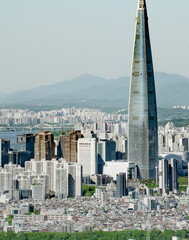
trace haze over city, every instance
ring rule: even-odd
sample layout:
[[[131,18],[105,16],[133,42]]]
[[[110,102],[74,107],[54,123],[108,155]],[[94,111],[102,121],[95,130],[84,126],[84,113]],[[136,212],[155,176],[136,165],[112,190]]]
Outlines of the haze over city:
[[[76,1],[57,0],[53,1],[47,0],[36,1],[12,0],[2,0],[0,10],[0,27],[1,31],[0,46],[0,68],[1,92],[10,92],[18,90],[29,89],[38,86],[52,84],[64,80],[68,80],[84,73],[92,74],[110,79],[122,76],[130,76],[131,62],[133,47],[134,34],[137,0],[102,0],[91,1],[85,0]],[[189,77],[187,49],[189,43],[188,14],[189,1],[185,0],[180,1],[172,0],[160,0],[158,1],[148,1],[149,22],[151,35],[152,47],[155,71],[180,74]]]
[[[1,31],[0,48],[0,76],[1,80],[0,97],[0,240],[32,240],[36,239],[77,240],[189,240],[189,75],[187,54],[188,44],[187,28],[187,10],[189,5],[176,1],[124,0],[98,0],[94,1],[84,0],[76,1],[72,0],[38,1],[10,0],[9,2],[3,1],[0,7],[0,27]]]

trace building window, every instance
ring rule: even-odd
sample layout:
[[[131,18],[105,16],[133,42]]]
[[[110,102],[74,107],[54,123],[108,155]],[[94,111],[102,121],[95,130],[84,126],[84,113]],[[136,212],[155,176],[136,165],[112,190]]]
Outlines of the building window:
[[[139,77],[139,72],[135,72],[133,73],[134,77]]]

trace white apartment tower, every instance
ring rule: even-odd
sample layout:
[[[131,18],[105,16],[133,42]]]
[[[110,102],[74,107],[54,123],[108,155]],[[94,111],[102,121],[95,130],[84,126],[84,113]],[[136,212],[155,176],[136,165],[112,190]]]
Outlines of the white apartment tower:
[[[82,168],[83,168],[80,164],[76,163],[68,163],[67,167],[68,175],[68,196],[73,196],[78,197],[82,196]]]

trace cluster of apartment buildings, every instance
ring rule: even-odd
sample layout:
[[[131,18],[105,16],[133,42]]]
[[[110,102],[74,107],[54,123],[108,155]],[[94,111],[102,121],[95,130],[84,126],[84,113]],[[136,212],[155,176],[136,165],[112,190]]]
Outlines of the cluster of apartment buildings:
[[[52,231],[67,232],[93,230],[107,230],[111,231],[133,229],[147,229],[146,219],[149,219],[153,226],[163,231],[173,225],[175,229],[187,229],[188,220],[187,219],[189,199],[189,187],[186,193],[179,193],[178,176],[188,175],[188,158],[184,159],[182,154],[187,154],[187,148],[183,148],[184,152],[171,152],[172,148],[160,154],[157,168],[155,188],[149,188],[137,181],[137,165],[127,161],[127,124],[122,122],[117,123],[107,122],[100,122],[96,123],[77,123],[74,130],[67,133],[63,133],[55,140],[53,134],[48,131],[40,131],[36,134],[30,134],[18,135],[16,144],[12,150],[9,139],[0,139],[0,206],[3,216],[0,226],[6,231],[10,230],[19,231],[34,231]],[[95,193],[92,198],[83,198],[83,183],[97,187]],[[168,134],[182,131],[170,123],[165,128],[159,127],[159,134]],[[14,216],[13,225],[9,226],[5,220],[12,212]],[[52,207],[51,211],[44,211],[44,206],[59,206],[56,210]],[[38,210],[38,214],[34,214],[31,206]],[[58,197],[52,201],[47,199],[54,196]],[[70,204],[69,210],[64,208]],[[177,221],[172,221],[172,215]],[[185,211],[181,214],[184,205]],[[18,208],[13,210],[10,206]],[[103,210],[100,215],[101,206]],[[117,217],[114,212],[119,213]],[[178,140],[180,142],[187,142]]]
[[[0,109],[0,125],[5,125],[9,126],[16,125],[36,125],[42,123],[51,123],[55,124],[68,123],[75,123],[83,121],[84,122],[95,122],[107,120],[108,121],[123,121],[127,120],[127,115],[125,114],[109,114],[101,111],[97,109],[77,109],[74,107],[70,108],[63,108],[59,110],[43,111],[36,112],[32,111],[19,109]]]

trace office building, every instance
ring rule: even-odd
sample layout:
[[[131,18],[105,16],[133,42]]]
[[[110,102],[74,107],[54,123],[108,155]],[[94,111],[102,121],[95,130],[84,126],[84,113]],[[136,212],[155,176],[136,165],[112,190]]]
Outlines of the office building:
[[[78,141],[78,163],[82,165],[83,167],[83,174],[86,175],[91,175],[96,174],[98,173],[97,158],[97,145],[96,138],[80,138]]]
[[[159,188],[161,189],[162,193],[163,194],[167,192],[168,190],[168,185],[169,181],[168,183],[169,170],[168,165],[169,167],[169,161],[167,159],[163,159],[159,161]]]
[[[127,138],[123,136],[118,136],[120,137],[116,137],[116,159],[120,159],[119,160],[123,159],[127,159]]]
[[[157,115],[156,98],[154,76],[153,66],[150,42],[150,38],[149,34],[147,10],[145,0],[139,0],[136,21],[136,32],[134,46],[134,50],[132,66],[132,71],[130,85],[130,92],[128,114],[128,156],[129,162],[134,163],[138,166],[138,178],[146,179],[153,178],[155,179],[156,173],[155,169],[158,159],[158,144],[157,121]]]
[[[8,139],[0,139],[0,167],[4,167],[5,164],[8,164],[9,160],[8,154],[10,147],[10,140]]]
[[[49,131],[39,131],[39,132],[35,137],[35,160],[40,160],[44,159],[46,160],[50,160],[55,157],[55,150],[54,135]]]
[[[70,131],[68,135],[66,136],[65,147],[65,154],[64,158],[65,158],[67,162],[77,162],[77,143],[78,139],[83,138],[83,136],[80,131]]]
[[[108,175],[100,174],[95,174],[97,175],[92,175],[90,176],[90,180],[89,184],[92,183],[90,184],[94,184],[98,186],[106,185],[112,182],[113,181],[113,177],[112,177]]]
[[[115,181],[117,178],[117,174],[122,173],[126,173],[129,178],[130,175],[130,178],[135,178],[136,176],[136,169],[137,171],[136,165],[125,160],[117,160],[115,161],[107,161],[103,167],[103,174],[111,176]]]
[[[34,150],[35,140],[35,136],[32,134],[25,134],[21,135],[17,135],[17,142],[15,146],[15,149],[19,151],[29,151],[30,153],[30,158],[34,159]]]
[[[177,171],[178,167],[178,163],[176,159],[173,159],[169,160],[169,190],[173,192],[177,192],[179,190],[178,177],[178,173]]]
[[[102,174],[103,170],[103,166],[106,161],[109,161],[116,160],[116,142],[111,140],[99,140],[98,144],[97,145],[98,162],[98,173],[101,174]]]
[[[8,153],[9,163],[12,163],[18,165],[16,166],[21,165],[19,166],[23,167],[25,166],[25,162],[28,161],[30,161],[31,157],[31,155],[30,151],[18,151],[14,150],[16,151],[9,151]]]
[[[127,182],[126,177],[126,173],[120,173],[118,174],[117,175],[117,197],[120,198],[127,195],[126,180]]]
[[[159,185],[160,193],[165,194],[163,193],[168,193],[168,191],[176,192],[179,190],[178,177],[178,164],[176,159],[172,159],[168,160],[167,159],[163,159],[159,161]]]

